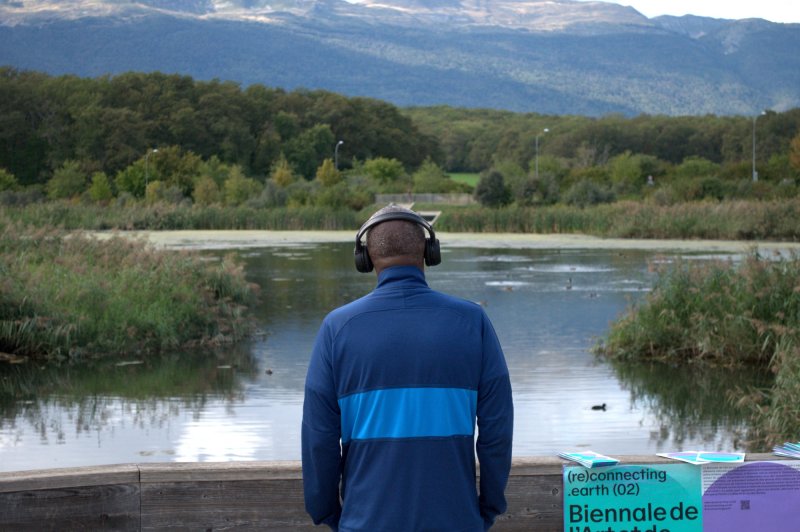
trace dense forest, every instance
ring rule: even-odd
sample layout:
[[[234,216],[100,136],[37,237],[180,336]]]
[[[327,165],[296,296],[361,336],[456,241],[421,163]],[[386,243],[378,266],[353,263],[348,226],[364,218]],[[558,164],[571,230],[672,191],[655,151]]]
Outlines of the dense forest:
[[[60,77],[3,67],[0,71],[0,192],[14,190],[16,195],[1,198],[5,204],[27,203],[36,193],[54,199],[82,196],[99,202],[121,197],[238,205],[255,196],[263,198],[259,206],[317,205],[363,209],[374,192],[447,192],[470,190],[447,179],[447,173],[481,173],[474,196],[486,206],[567,204],[584,205],[652,196],[659,205],[701,199],[795,197],[800,173],[800,109],[748,117],[693,116],[675,117],[642,115],[631,119],[616,114],[598,118],[441,107],[401,109],[375,99],[351,98],[324,91],[292,91],[220,81],[196,81],[189,77],[156,73],[132,73],[96,78]]]
[[[427,157],[438,156],[435,142],[420,134],[409,118],[393,105],[367,98],[348,98],[324,91],[284,91],[253,84],[245,89],[234,83],[219,81],[203,82],[177,75],[131,73],[94,79],[69,76],[53,77],[40,73],[1,68],[0,76],[0,166],[13,174],[22,185],[45,183],[66,160],[78,161],[85,170],[100,171],[112,175],[144,156],[149,149],[177,146],[206,160],[215,155],[222,163],[239,165],[246,174],[259,177],[261,181],[282,153],[298,173],[309,179],[325,158],[332,156],[336,141],[346,139],[340,149],[341,161],[364,160],[380,156],[397,159],[408,167],[418,167]]]

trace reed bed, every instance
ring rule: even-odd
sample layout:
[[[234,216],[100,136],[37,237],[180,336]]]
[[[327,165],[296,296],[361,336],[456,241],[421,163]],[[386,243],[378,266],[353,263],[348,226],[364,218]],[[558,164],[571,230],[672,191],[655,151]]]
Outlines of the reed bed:
[[[312,229],[327,230],[354,229],[359,227],[358,214],[350,210],[319,207],[269,208],[177,205],[161,203],[151,205],[133,204],[122,207],[91,205],[61,201],[5,208],[7,217],[25,225],[39,227],[56,227],[68,230],[214,230],[299,230]]]
[[[712,239],[800,241],[800,198],[783,200],[757,201],[692,202],[663,206],[650,202],[625,201],[583,208],[575,206],[559,205],[532,207],[511,206],[498,209],[479,206],[416,205],[417,209],[442,210],[436,226],[440,231],[559,234],[584,234],[604,237],[658,239]],[[212,230],[258,229],[263,230],[355,230],[378,206],[372,206],[360,212],[326,207],[260,208],[250,206],[226,207],[160,203],[152,205],[132,204],[125,206],[106,207],[61,201],[5,208],[6,216],[21,223],[38,227],[58,227],[70,230]]]
[[[32,358],[61,360],[89,357],[144,355],[176,349],[235,341],[249,333],[250,324],[244,313],[245,307],[253,298],[255,288],[246,281],[243,271],[230,257],[212,264],[188,253],[157,250],[142,242],[119,238],[103,241],[54,229],[30,229],[17,223],[5,221],[0,226],[0,352]]]
[[[442,231],[538,233],[542,234],[579,233],[604,237],[654,239],[706,239],[800,241],[800,199],[776,201],[750,201],[694,202],[663,206],[647,202],[626,201],[584,208],[562,205],[542,207],[510,207],[495,209],[476,206],[444,209],[436,225]]]
[[[753,445],[762,446],[787,439],[796,439],[800,433],[800,256],[794,254],[788,257],[764,257],[754,250],[739,265],[732,262],[688,263],[679,261],[662,269],[653,290],[642,303],[632,308],[612,326],[606,338],[597,347],[598,353],[615,361],[629,363],[658,361],[675,365],[749,367],[756,371],[770,371],[775,377],[769,388],[733,391],[728,399],[749,409],[754,419],[752,434]]]

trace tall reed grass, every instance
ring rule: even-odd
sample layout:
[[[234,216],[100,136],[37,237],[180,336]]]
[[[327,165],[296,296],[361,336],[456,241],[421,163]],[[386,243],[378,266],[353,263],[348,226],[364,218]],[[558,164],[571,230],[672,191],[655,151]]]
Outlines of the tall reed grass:
[[[323,230],[356,229],[360,226],[358,213],[345,209],[334,209],[322,207],[268,208],[176,205],[160,203],[150,205],[134,204],[122,207],[112,207],[78,204],[63,201],[36,204],[20,207],[4,207],[7,217],[25,225],[40,227],[56,227],[68,230],[210,230],[214,229],[225,230],[307,230],[314,229]]]
[[[68,235],[61,230],[45,229],[31,230],[19,224],[6,222],[0,229],[0,351],[36,358],[62,359],[89,356],[118,356],[139,355],[199,345],[233,341],[245,335],[250,327],[244,311],[255,290],[245,279],[242,269],[229,258],[215,264],[205,262],[190,254],[157,250],[145,243],[119,238],[101,241],[78,234]]]
[[[429,208],[443,211],[436,223],[439,230],[457,232],[496,232],[554,234],[563,233],[578,233],[604,237],[639,238],[763,240],[800,241],[800,198],[783,200],[753,201],[694,202],[663,206],[648,202],[627,201],[584,208],[564,205],[533,207],[512,206],[498,209],[476,206],[416,205],[417,210]],[[199,230],[222,229],[303,230],[355,230],[380,205],[359,211],[321,207],[270,208],[154,204],[150,205],[132,204],[121,207],[77,204],[63,201],[34,204],[23,207],[4,207],[7,217],[27,225],[39,227],[58,227],[70,230]]]
[[[510,207],[495,209],[476,206],[445,208],[437,222],[437,228],[443,231],[539,233],[579,233],[604,237],[653,239],[694,239],[765,240],[800,241],[800,199],[778,201],[751,201],[695,202],[663,206],[645,202],[626,201],[584,208],[562,205],[542,207]]]
[[[653,291],[638,305],[632,308],[612,326],[606,338],[596,347],[599,353],[613,360],[629,363],[655,361],[699,367],[706,364],[734,367],[751,367],[754,371],[769,370],[776,376],[768,389],[733,392],[728,400],[748,406],[753,415],[753,442],[763,445],[786,439],[796,439],[800,433],[800,256],[780,257],[764,257],[754,250],[738,265],[731,262],[687,263],[679,261],[661,271]]]

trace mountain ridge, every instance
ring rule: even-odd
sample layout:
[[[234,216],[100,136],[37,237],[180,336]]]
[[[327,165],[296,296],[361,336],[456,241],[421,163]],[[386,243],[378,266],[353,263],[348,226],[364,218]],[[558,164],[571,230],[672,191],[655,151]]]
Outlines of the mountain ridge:
[[[0,64],[58,74],[96,76],[134,70],[188,74],[198,79],[222,79],[280,87],[330,90],[353,96],[370,96],[404,106],[444,105],[494,108],[548,114],[754,114],[767,107],[778,111],[800,106],[800,60],[792,50],[800,50],[800,24],[775,24],[758,19],[738,21],[700,17],[645,17],[633,9],[603,2],[520,0],[452,0],[436,3],[425,0],[361,0],[358,4],[339,0],[173,0],[168,2],[0,0]],[[514,8],[529,14],[509,23]]]

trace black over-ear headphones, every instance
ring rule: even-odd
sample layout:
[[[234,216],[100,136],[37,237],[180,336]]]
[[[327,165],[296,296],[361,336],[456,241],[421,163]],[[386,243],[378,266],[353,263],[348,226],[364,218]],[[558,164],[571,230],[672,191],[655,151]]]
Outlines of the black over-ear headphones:
[[[410,210],[398,210],[383,213],[372,217],[364,223],[357,233],[355,241],[354,258],[356,267],[359,272],[367,273],[373,270],[373,264],[369,256],[366,244],[362,243],[362,239],[365,233],[371,228],[386,221],[397,220],[407,221],[415,223],[426,229],[430,236],[425,240],[424,261],[427,266],[434,266],[441,263],[441,257],[440,244],[430,223],[421,216]]]

